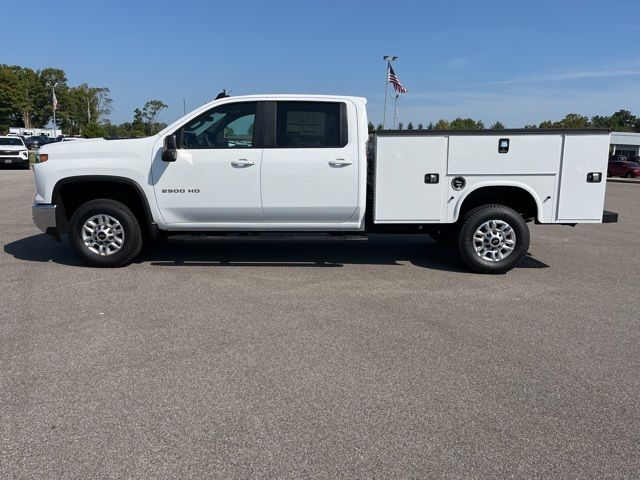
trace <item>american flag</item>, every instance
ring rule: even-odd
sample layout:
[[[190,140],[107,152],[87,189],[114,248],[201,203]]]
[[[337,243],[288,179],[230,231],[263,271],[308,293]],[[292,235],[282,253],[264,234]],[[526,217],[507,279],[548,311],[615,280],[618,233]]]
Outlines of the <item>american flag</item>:
[[[52,100],[53,110],[57,110],[58,104],[58,102],[55,93],[55,91],[52,87]]]
[[[401,93],[407,93],[408,91],[401,83],[397,76],[396,75],[391,65],[389,63],[388,68],[388,77],[387,81],[391,83],[393,86],[396,92]]]

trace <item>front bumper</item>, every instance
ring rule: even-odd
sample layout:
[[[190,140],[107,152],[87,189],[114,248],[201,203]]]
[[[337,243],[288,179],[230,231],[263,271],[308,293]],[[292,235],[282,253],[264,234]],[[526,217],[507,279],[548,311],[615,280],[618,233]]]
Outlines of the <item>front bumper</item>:
[[[56,221],[56,205],[52,204],[34,204],[32,207],[32,215],[33,221],[37,228],[44,232],[58,238],[58,235]]]
[[[0,165],[12,166],[15,165],[24,166],[29,164],[29,157],[25,158],[20,156],[0,156]]]

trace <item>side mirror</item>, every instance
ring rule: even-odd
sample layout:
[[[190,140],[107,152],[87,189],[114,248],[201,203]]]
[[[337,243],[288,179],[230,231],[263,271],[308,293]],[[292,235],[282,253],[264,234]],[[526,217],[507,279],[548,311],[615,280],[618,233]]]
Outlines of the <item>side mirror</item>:
[[[164,138],[164,148],[162,154],[162,160],[166,162],[175,162],[177,159],[177,141],[175,135],[170,135]]]

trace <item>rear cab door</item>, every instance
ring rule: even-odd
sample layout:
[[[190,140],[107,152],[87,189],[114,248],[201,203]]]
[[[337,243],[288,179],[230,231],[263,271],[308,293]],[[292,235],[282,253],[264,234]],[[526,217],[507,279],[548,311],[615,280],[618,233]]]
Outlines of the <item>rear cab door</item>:
[[[357,226],[359,219],[359,201],[361,173],[364,169],[360,155],[356,104],[346,99],[280,99],[267,103],[261,179],[262,201],[265,218],[269,228],[293,230],[301,229],[312,230],[352,229]]]

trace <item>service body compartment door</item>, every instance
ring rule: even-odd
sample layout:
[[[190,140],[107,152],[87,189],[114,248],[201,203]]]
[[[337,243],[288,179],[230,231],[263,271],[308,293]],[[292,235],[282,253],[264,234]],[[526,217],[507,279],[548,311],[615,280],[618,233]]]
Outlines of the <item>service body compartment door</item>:
[[[609,133],[604,134],[582,135],[565,135],[563,156],[561,169],[557,219],[558,222],[588,222],[598,223],[602,220],[606,182],[609,145]],[[589,173],[600,173],[600,182],[587,181]]]
[[[377,143],[375,178],[374,223],[438,223],[444,220],[446,202],[444,197],[446,189],[447,136],[396,136],[378,135]],[[438,176],[436,182],[433,174]]]

